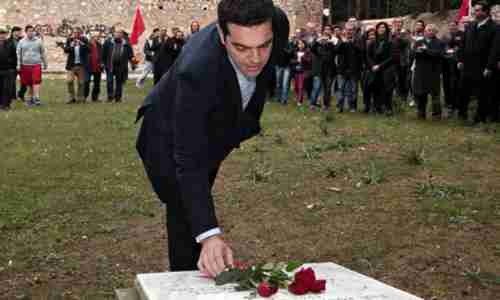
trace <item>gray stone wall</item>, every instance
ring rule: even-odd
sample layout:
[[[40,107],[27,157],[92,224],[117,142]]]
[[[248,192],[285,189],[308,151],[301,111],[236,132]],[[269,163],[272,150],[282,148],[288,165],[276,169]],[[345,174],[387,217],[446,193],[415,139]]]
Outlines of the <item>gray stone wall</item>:
[[[55,46],[56,42],[64,40],[64,36],[75,26],[83,26],[92,30],[109,31],[112,26],[119,26],[130,30],[135,8],[138,0],[3,0],[0,9],[0,25],[11,25],[23,26],[30,24],[38,26],[44,34],[44,40],[49,54],[49,71],[62,71],[65,58],[61,50]],[[178,27],[187,32],[191,21],[198,20],[202,26],[210,23],[215,20],[218,0],[141,0],[140,2],[146,26],[146,34],[142,36],[141,45],[146,35],[155,27]],[[309,21],[319,22],[322,9],[323,0],[275,0],[276,4],[283,8],[288,14],[292,28],[304,26]],[[140,45],[137,49],[143,49]]]

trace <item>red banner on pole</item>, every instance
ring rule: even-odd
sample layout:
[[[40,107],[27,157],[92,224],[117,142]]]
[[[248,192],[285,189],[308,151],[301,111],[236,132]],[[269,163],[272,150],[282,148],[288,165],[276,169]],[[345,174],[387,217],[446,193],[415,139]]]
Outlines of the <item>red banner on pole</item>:
[[[145,29],[144,19],[143,19],[139,3],[136,8],[133,20],[132,31],[130,37],[130,44],[132,45],[136,45],[141,35],[144,33]]]
[[[457,22],[460,22],[464,16],[469,16],[470,11],[471,7],[471,0],[463,0],[457,16]]]

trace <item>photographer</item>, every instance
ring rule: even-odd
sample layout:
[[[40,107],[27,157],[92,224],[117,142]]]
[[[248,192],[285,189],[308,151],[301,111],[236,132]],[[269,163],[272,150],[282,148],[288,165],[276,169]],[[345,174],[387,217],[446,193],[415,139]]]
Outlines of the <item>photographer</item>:
[[[89,52],[88,41],[82,34],[82,30],[80,28],[76,28],[70,38],[68,38],[64,47],[64,51],[67,55],[66,72],[67,70],[67,84],[69,97],[67,103],[70,104],[78,102],[85,103],[84,92],[84,87],[86,75],[86,70],[88,63]],[[77,96],[75,94],[74,82],[76,79],[78,83]]]

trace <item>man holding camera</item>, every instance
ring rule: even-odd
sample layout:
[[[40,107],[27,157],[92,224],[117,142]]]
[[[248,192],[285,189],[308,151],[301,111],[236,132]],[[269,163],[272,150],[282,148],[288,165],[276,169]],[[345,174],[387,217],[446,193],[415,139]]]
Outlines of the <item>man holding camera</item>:
[[[78,102],[82,103],[85,102],[84,94],[85,74],[89,56],[88,53],[89,50],[88,45],[88,40],[84,37],[80,28],[75,28],[72,36],[68,38],[64,47],[64,51],[67,55],[66,72],[67,70],[67,85],[69,97],[67,103],[70,104]],[[75,97],[75,89],[74,85],[75,79],[78,84],[77,94]]]

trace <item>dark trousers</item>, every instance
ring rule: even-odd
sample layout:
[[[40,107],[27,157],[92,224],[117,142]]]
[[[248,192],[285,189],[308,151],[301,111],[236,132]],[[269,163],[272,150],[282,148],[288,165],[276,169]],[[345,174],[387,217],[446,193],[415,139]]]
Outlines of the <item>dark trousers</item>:
[[[155,86],[159,81],[160,81],[162,77],[168,70],[169,69],[165,67],[157,64],[155,64],[154,69],[153,77]]]
[[[108,101],[112,101],[114,99],[116,102],[120,102],[122,98],[123,90],[124,80],[123,76],[107,71],[106,74],[106,78]]]
[[[16,73],[15,68],[11,70],[1,70],[0,73],[0,108],[9,108],[11,104],[12,99],[14,99],[16,94]]]
[[[427,93],[425,94],[415,95],[415,96],[417,103],[418,116],[421,120],[426,118],[426,113],[428,101],[428,95]],[[439,91],[435,91],[431,93],[432,103],[432,113],[433,117],[441,117],[442,112],[441,107],[440,93]]]
[[[189,220],[187,218],[187,213],[183,203],[181,194],[177,183],[164,177],[155,176],[149,173],[146,168],[146,171],[156,193],[162,202],[166,204],[166,220],[168,247],[168,254],[171,271],[180,271],[197,270],[197,264],[201,251],[201,244],[197,243],[193,236]],[[215,168],[209,175],[210,190],[212,188],[219,168]]]
[[[332,91],[332,86],[334,75],[329,72],[323,72],[319,75],[321,75],[321,85],[323,89],[323,106],[328,109],[331,105]]]
[[[463,78],[461,84],[460,95],[461,95],[459,115],[460,118],[466,120],[468,119],[468,112],[470,100],[473,94],[477,95],[478,101],[478,106],[476,114],[473,122],[486,122],[489,115],[493,116],[495,115],[491,113],[494,111],[494,104],[496,100],[492,99],[492,78],[484,78],[479,80],[475,80],[467,78]]]
[[[90,94],[90,86],[91,82],[93,82],[92,95],[92,101],[98,101],[100,92],[101,74],[101,72],[95,72],[97,73],[93,73],[89,74],[89,78],[85,81],[84,90],[84,96],[85,100]]]
[[[375,81],[373,84],[374,108],[377,113],[382,113],[385,111],[391,113],[393,109],[392,105],[393,89],[389,89],[384,85],[384,81],[382,76],[377,76]]]
[[[399,65],[396,67],[397,83],[397,89],[398,95],[401,99],[402,101],[406,102],[409,92],[409,70],[408,66],[403,66]]]
[[[22,84],[21,83],[20,88],[18,92],[18,98],[23,99],[24,99],[25,95],[27,91],[27,86]]]
[[[457,66],[457,62],[450,60],[443,64],[443,87],[445,102],[445,104],[448,108],[454,110],[459,108],[459,103],[457,99],[458,95],[460,74]]]
[[[496,122],[500,122],[500,71],[495,71],[493,75],[492,84],[491,107],[491,115],[492,121]]]
[[[363,81],[363,96],[364,108],[364,112],[370,112],[371,108],[372,110],[373,96],[373,92],[372,87],[369,83],[369,81],[366,77]]]

